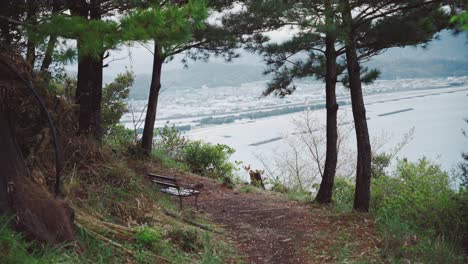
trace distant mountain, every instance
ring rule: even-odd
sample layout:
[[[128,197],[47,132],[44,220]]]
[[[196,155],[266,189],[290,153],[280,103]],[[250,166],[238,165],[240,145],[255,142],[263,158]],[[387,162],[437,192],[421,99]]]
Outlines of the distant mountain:
[[[468,39],[466,34],[455,37],[449,31],[445,31],[440,34],[440,40],[433,40],[426,48],[416,47],[393,48],[378,56],[371,59],[365,66],[380,69],[382,73],[381,79],[422,78],[457,76],[468,75],[468,54],[467,43]],[[272,77],[262,75],[265,65],[260,63],[261,57],[242,52],[242,59],[236,60],[232,63],[225,63],[215,60],[207,63],[199,62],[191,62],[187,69],[182,69],[181,64],[173,61],[163,67],[162,89],[190,89],[205,86],[212,88],[231,86],[239,86],[245,83],[268,80]],[[137,74],[134,86],[129,96],[134,99],[147,99],[151,78],[151,74]],[[141,64],[144,60],[146,72],[151,71],[148,67],[148,57],[142,58]],[[111,81],[111,77],[107,76],[105,81]]]
[[[268,78],[262,74],[264,66],[260,65],[225,64],[211,63],[196,63],[186,69],[180,69],[163,71],[162,80],[162,89],[187,89],[203,87],[203,86],[212,87],[239,86],[246,83],[264,80]],[[151,81],[151,75],[147,74],[140,74],[136,76],[135,83],[129,96],[134,99],[146,99],[148,95],[148,91]]]
[[[388,50],[382,54],[371,59],[367,66],[380,69],[382,72],[382,79],[412,78],[419,78],[440,77],[468,75],[468,36],[465,32],[455,37],[450,31],[444,31],[439,34],[439,39],[436,39],[429,43],[426,48],[418,47],[393,48]]]
[[[231,86],[239,86],[245,83],[268,80],[272,76],[265,76],[262,74],[264,65],[250,65],[230,64],[200,63],[186,69],[164,71],[162,81],[162,89],[191,89],[206,86],[212,88]],[[381,79],[423,78],[427,78],[457,76],[463,76],[468,75],[468,60],[430,59],[398,59],[394,60],[380,59],[375,59],[366,64],[366,66],[379,69],[382,73]],[[148,74],[141,74],[136,76],[135,84],[131,90],[130,98],[135,99],[147,99],[152,76]]]
[[[391,79],[414,78],[430,78],[439,77],[462,76],[468,75],[468,60],[431,59],[424,59],[420,60],[412,59],[401,59],[397,60],[373,60],[365,65],[371,68],[377,68],[382,72],[381,79]]]

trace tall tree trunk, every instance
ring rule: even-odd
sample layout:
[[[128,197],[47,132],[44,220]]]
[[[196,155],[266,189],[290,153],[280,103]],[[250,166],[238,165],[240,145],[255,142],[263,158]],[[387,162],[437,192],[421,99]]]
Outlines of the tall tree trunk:
[[[52,62],[52,58],[54,49],[56,44],[57,38],[56,36],[52,35],[48,37],[49,38],[46,50],[43,61],[42,62],[40,70],[41,73],[44,73],[49,70],[49,68]]]
[[[10,198],[8,193],[9,183],[18,177],[27,177],[29,173],[23,159],[21,152],[14,136],[12,127],[6,111],[1,105],[0,108],[0,173],[0,215],[11,212],[11,205]]]
[[[52,58],[55,47],[57,40],[57,36],[53,35],[50,35],[49,38],[45,54],[40,69],[40,71],[42,74],[49,70],[49,68],[52,62]],[[54,15],[58,12],[59,6],[58,0],[54,0],[53,3],[52,11],[52,15]]]
[[[1,22],[0,23],[0,50],[11,50],[12,40],[13,42],[13,37],[11,31],[11,24],[7,22],[3,21]],[[10,17],[11,15],[12,6],[11,1],[7,0],[8,1],[0,1],[0,15],[2,15],[6,17]]]
[[[26,56],[26,60],[31,67],[34,68],[34,65],[36,57],[36,44],[34,40],[29,37],[28,36],[27,47]],[[37,23],[36,12],[36,5],[34,0],[28,0],[27,2],[28,6],[27,17],[28,23],[34,25]]]
[[[92,136],[99,140],[102,138],[101,115],[102,86],[103,80],[103,52],[98,58],[85,54],[80,54],[80,40],[78,40],[78,52],[79,56],[77,88],[76,93],[76,102],[80,105],[79,120],[79,127],[80,133]],[[80,11],[80,15],[87,18],[88,13],[87,10],[89,10],[90,18],[93,20],[101,20],[101,9],[99,1],[91,2],[91,3],[85,12]]]
[[[353,21],[352,20],[351,8],[348,1],[344,1],[343,17],[344,23],[351,29],[346,32],[346,55],[351,97],[352,108],[356,134],[357,144],[357,160],[356,183],[354,206],[354,210],[366,212],[369,210],[370,200],[371,163],[371,148],[367,123],[365,105],[362,90],[362,85],[360,77],[360,67],[358,59],[355,37],[355,32],[351,30]]]
[[[76,96],[76,102],[80,105],[79,118],[79,128],[80,132],[86,135],[91,135],[98,139],[102,138],[101,119],[102,81],[103,76],[102,71],[103,62],[102,57],[98,59],[88,56],[81,57],[78,66],[78,76]]]
[[[336,99],[336,91],[337,73],[335,41],[336,41],[336,32],[329,28],[327,32],[325,41],[326,47],[325,53],[326,59],[326,90],[327,126],[326,138],[327,142],[326,156],[324,172],[320,187],[316,199],[320,203],[331,203],[333,190],[334,180],[336,171],[338,150],[337,147],[338,134],[337,127],[337,119],[338,105]],[[334,23],[332,5],[330,0],[325,1],[326,23],[328,27],[332,27]]]
[[[338,106],[336,98],[336,89],[337,75],[335,41],[336,39],[334,33],[327,33],[326,38],[326,49],[325,53],[326,59],[326,106],[327,110],[326,137],[327,142],[326,145],[326,156],[324,172],[318,193],[315,200],[321,203],[331,203],[333,190],[334,180],[336,171],[338,150],[337,147],[338,134],[337,127],[337,118]]]
[[[159,47],[155,44],[154,51],[154,59],[153,64],[152,79],[150,87],[150,92],[148,101],[147,112],[145,120],[145,124],[142,137],[142,148],[147,154],[151,153],[152,149],[153,140],[154,134],[154,127],[156,118],[159,95],[160,90],[161,86],[161,74],[162,66],[164,59],[159,51]]]

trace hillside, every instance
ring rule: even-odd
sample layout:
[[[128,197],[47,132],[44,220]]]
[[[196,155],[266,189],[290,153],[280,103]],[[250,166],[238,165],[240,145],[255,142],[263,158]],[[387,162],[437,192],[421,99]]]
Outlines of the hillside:
[[[253,82],[267,79],[267,77],[262,75],[263,67],[259,65],[220,64],[212,63],[196,63],[185,69],[179,69],[163,71],[162,80],[162,89],[192,89],[204,86],[216,88],[226,86],[239,86],[244,83]],[[148,95],[148,88],[151,82],[151,75],[147,74],[138,74],[136,76],[135,83],[131,91],[130,96],[133,99],[146,99]]]
[[[162,85],[163,89],[194,89],[205,86],[216,89],[228,86],[232,87],[236,87],[245,83],[268,80],[272,76],[266,76],[262,74],[265,66],[259,65],[254,65],[202,63],[197,63],[186,69],[168,70],[163,72],[162,81]],[[430,78],[439,77],[462,76],[468,75],[468,61],[461,59],[456,60],[448,59],[390,59],[386,57],[385,59],[374,59],[365,66],[380,69],[382,73],[381,78],[389,80],[395,79],[414,78]],[[145,74],[137,74],[135,81],[130,93],[130,98],[138,100],[147,99],[149,86],[151,82],[151,75]]]

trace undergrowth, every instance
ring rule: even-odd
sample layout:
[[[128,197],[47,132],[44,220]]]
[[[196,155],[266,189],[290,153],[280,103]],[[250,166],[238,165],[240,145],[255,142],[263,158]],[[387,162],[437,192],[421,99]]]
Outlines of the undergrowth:
[[[151,154],[151,160],[161,162],[167,168],[176,169],[184,171],[189,171],[200,175],[218,180],[230,187],[233,187],[235,180],[235,173],[238,169],[236,162],[232,162],[228,159],[236,151],[227,145],[206,143],[202,141],[191,141],[187,138],[179,131],[175,127],[164,126],[166,127],[156,130],[158,140],[155,141],[154,148]],[[125,137],[124,133],[121,135]]]
[[[99,148],[97,158],[85,161],[77,159],[71,170],[67,170],[63,177],[63,190],[75,210],[75,227],[76,243],[72,245],[50,246],[28,241],[18,233],[12,229],[5,218],[0,219],[0,263],[216,263],[240,263],[235,251],[218,236],[184,223],[177,219],[165,215],[164,210],[178,211],[178,207],[170,197],[161,193],[141,174],[137,173],[138,169],[150,165],[161,166],[147,159],[135,159],[128,155],[125,149],[104,145]],[[165,164],[170,167],[175,164]]]
[[[371,199],[371,213],[377,221],[377,229],[382,240],[381,247],[381,254],[385,261],[392,263],[409,262],[434,263],[463,263],[468,259],[464,253],[468,236],[468,193],[465,187],[454,191],[449,175],[437,165],[424,159],[414,163],[402,160],[398,162],[397,167],[393,174],[389,175],[381,173],[372,180],[371,187],[372,194]],[[339,179],[335,182],[333,197],[337,211],[351,212],[354,194],[354,183],[344,179]]]
[[[261,191],[260,189],[254,186],[250,185],[244,185],[240,187],[239,190],[240,193],[257,193]]]

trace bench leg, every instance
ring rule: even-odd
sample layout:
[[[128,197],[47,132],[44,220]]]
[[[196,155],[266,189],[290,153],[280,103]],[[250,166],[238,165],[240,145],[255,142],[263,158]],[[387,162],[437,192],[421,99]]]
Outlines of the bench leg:
[[[183,204],[182,203],[182,196],[179,195],[179,209],[181,212]]]

